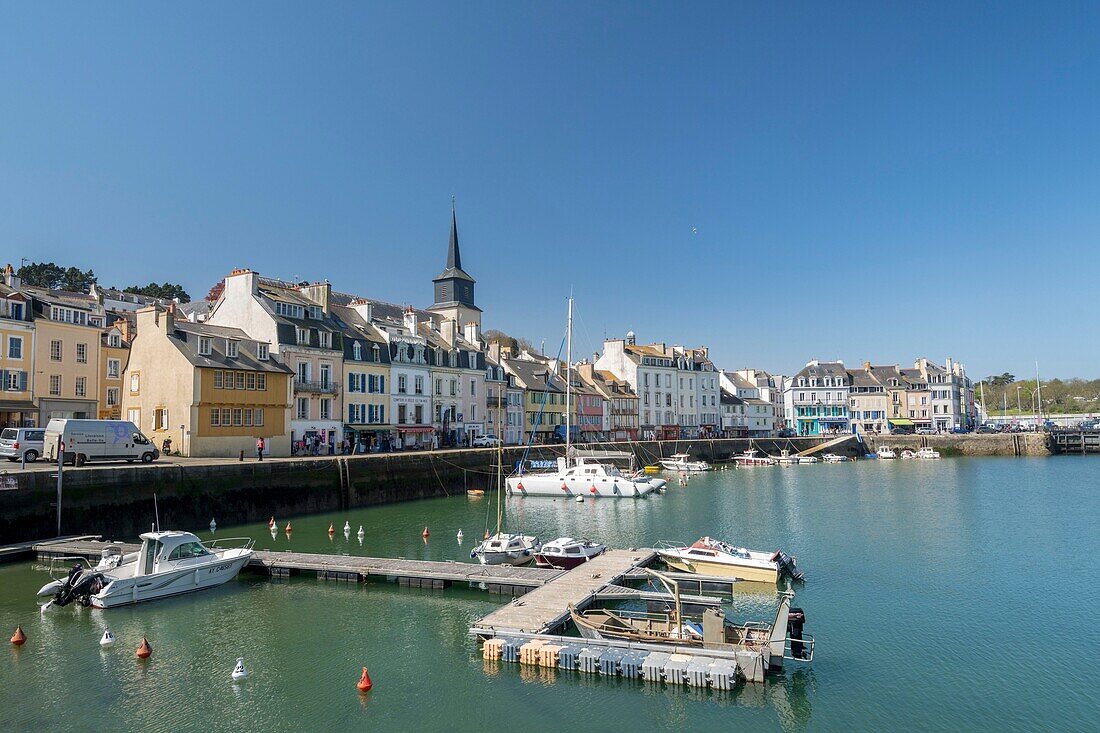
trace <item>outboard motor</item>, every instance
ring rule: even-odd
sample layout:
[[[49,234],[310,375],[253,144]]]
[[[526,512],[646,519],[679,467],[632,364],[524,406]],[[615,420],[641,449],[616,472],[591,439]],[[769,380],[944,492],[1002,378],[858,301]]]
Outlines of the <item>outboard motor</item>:
[[[778,563],[781,575],[785,575],[793,580],[801,582],[805,582],[805,578],[804,573],[797,568],[795,558],[781,551],[776,553],[775,561]]]
[[[787,627],[788,635],[791,640],[791,653],[794,658],[804,660],[807,656],[805,652],[805,644],[802,643],[803,635],[803,630],[806,618],[803,609],[799,608],[791,608],[788,615],[788,622]]]
[[[75,601],[85,606],[90,605],[90,597],[104,588],[103,577],[99,572],[85,571],[81,565],[75,564],[69,571],[68,575],[57,590],[52,603],[58,606],[64,606]]]

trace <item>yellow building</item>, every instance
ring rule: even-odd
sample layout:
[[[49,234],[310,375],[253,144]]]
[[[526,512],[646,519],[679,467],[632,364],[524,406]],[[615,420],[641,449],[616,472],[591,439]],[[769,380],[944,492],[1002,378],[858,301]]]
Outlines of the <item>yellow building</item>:
[[[35,332],[31,381],[34,401],[38,404],[38,426],[45,426],[51,418],[95,419],[98,414],[100,347],[100,337],[105,324],[105,312],[97,298],[87,294],[20,285],[19,290],[31,300]]]
[[[556,431],[563,439],[566,420],[566,382],[556,373],[554,360],[543,360],[525,353],[516,358],[501,360],[506,372],[514,377],[516,384],[523,389],[524,416],[524,429],[534,434],[536,443],[552,442]],[[576,426],[576,396],[573,395],[571,424]],[[561,430],[557,430],[558,426],[563,426]]]
[[[129,360],[129,343],[132,332],[130,321],[123,317],[119,317],[101,334],[100,347],[99,393],[98,414],[99,419],[122,419],[122,398],[123,376]]]
[[[34,332],[30,304],[27,297],[11,286],[18,283],[10,263],[4,271],[4,280],[0,285],[0,427],[35,427],[37,423],[37,409],[33,400],[32,385],[34,346]]]
[[[332,305],[332,312],[342,325],[343,363],[343,437],[349,441],[353,453],[367,452],[380,446],[383,438],[390,433],[392,417],[389,413],[390,350],[385,338],[371,322],[371,305],[370,301],[352,300],[347,306]]]
[[[289,418],[292,371],[270,353],[270,344],[250,339],[242,330],[174,319],[172,312],[156,306],[137,311],[137,333],[131,342],[129,364],[124,376],[123,413],[160,447],[169,438],[172,451],[192,456],[233,457],[244,451],[247,456],[255,456],[257,439],[265,438],[267,455],[290,456]]]

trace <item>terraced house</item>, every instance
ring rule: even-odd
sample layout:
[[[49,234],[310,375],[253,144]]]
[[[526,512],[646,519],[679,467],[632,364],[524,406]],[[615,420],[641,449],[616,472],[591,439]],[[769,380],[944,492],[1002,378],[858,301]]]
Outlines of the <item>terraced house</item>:
[[[638,439],[639,413],[639,398],[626,381],[617,378],[609,371],[596,369],[595,364],[586,362],[576,366],[575,370],[585,384],[599,393],[603,399],[605,417],[603,431],[609,440],[618,441],[634,440]]]
[[[333,316],[343,325],[342,338],[344,346],[343,360],[344,412],[344,436],[352,444],[354,452],[366,452],[380,449],[383,445],[388,444],[391,430],[389,405],[390,349],[383,334],[372,324],[372,302],[365,300],[351,298],[346,306],[332,305]]]
[[[239,269],[226,276],[223,294],[212,307],[205,323],[215,326],[238,328],[259,344],[267,344],[294,373],[292,412],[289,437],[294,446],[305,445],[307,450],[318,444],[320,453],[332,453],[343,436],[343,414],[342,393],[343,359],[342,326],[333,317],[330,310],[331,289],[328,283],[298,285],[261,277],[251,270]]]
[[[0,427],[35,427],[38,423],[38,412],[33,397],[31,377],[34,371],[34,329],[29,298],[18,290],[19,281],[9,263],[5,268],[3,280],[0,284]]]
[[[243,452],[254,457],[257,438],[264,438],[268,455],[290,456],[291,442],[289,419],[292,372],[273,351],[270,344],[253,339],[241,329],[194,323],[175,318],[172,310],[154,306],[137,311],[137,333],[131,344],[129,365],[125,373],[123,411],[159,448],[170,439],[173,451],[192,456],[231,457]]]
[[[785,388],[785,403],[788,425],[792,426],[798,436],[817,436],[849,432],[848,400],[849,396],[849,385],[847,372],[842,361],[824,362],[813,360],[794,376],[789,379]]]
[[[99,393],[98,415],[99,419],[122,419],[123,376],[129,360],[129,348],[134,328],[130,319],[135,317],[131,315],[124,317],[116,314],[108,313],[108,325],[100,337]]]

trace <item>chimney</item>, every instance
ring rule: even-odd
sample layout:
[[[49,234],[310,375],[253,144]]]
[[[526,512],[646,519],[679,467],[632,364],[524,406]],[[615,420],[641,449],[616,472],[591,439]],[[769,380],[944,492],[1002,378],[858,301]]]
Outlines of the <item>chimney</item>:
[[[629,345],[636,345],[636,337],[634,331],[629,331],[626,335],[626,343]]]
[[[499,364],[501,360],[501,345],[498,340],[488,344],[487,356],[492,360]]]
[[[13,266],[9,262],[4,269],[4,282],[8,287],[17,288],[20,286],[20,279],[15,273]]]
[[[350,304],[352,308],[366,323],[370,324],[373,316],[372,305],[370,301],[362,299],[356,299]]]
[[[404,327],[414,335],[417,333],[417,317],[415,311],[411,306],[407,306],[404,313],[403,322]]]
[[[328,316],[331,299],[331,283],[327,282],[303,285],[298,288],[299,292],[314,303],[320,305],[324,314]]]
[[[481,346],[481,339],[478,326],[476,322],[468,322],[465,327],[464,337],[466,341],[476,345],[480,348]]]
[[[870,371],[871,367],[871,365],[870,361],[866,360],[862,362],[863,369],[867,371]]]
[[[243,269],[239,268],[233,270],[225,279],[225,286],[222,296],[251,297],[258,292],[258,279],[257,274],[249,269]]]
[[[166,335],[174,331],[174,319],[170,312],[166,311],[158,306],[154,305],[136,310],[136,330],[138,334],[147,333],[158,331]]]
[[[440,325],[440,334],[442,339],[450,346],[454,346],[457,334],[457,323],[452,319],[445,319]]]

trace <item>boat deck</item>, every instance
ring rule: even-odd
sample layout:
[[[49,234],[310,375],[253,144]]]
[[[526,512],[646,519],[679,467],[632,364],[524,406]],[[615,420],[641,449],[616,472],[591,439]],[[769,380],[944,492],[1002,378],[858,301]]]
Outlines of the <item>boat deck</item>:
[[[491,630],[495,633],[506,631],[533,633],[545,633],[560,627],[569,617],[569,604],[583,609],[592,603],[607,587],[619,584],[630,573],[652,562],[657,554],[651,549],[634,550],[610,550],[567,572],[500,609],[479,620],[473,628]]]
[[[441,588],[454,582],[465,582],[479,585],[484,584],[490,592],[521,594],[532,588],[538,588],[563,575],[564,571],[530,567],[492,566],[452,561],[434,561],[291,552],[255,551],[246,569],[277,576],[303,572],[316,572],[318,577],[336,580],[361,581],[373,576],[399,581],[406,585]],[[137,552],[138,544],[82,540],[78,540],[35,544],[32,548],[40,559],[69,556],[98,559],[102,550],[108,546],[120,547],[123,553]]]

